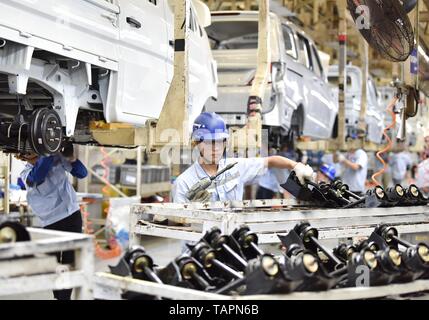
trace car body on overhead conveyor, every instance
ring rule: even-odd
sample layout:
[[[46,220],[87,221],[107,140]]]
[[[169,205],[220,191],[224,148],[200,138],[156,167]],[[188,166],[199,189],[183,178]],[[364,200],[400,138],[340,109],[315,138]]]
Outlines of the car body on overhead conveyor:
[[[359,120],[362,102],[362,80],[363,78],[361,70],[357,67],[352,65],[347,65],[345,77],[347,85],[345,91],[345,113],[346,131],[348,137],[357,137],[359,134],[358,130]],[[384,115],[380,110],[378,93],[373,78],[370,76],[367,81],[367,108],[365,117],[366,129],[366,139],[371,142],[378,144],[382,142],[383,138],[384,120]],[[328,79],[331,86],[336,101],[338,102],[338,88],[339,76],[338,65],[330,65],[328,73]]]
[[[271,37],[271,73],[266,87],[262,105],[263,125],[271,130],[271,135],[278,135],[282,138],[290,138],[298,136],[306,136],[318,139],[329,139],[336,135],[335,125],[337,117],[338,108],[332,96],[318,51],[313,40],[292,23],[282,21],[275,13],[270,13]],[[216,112],[222,115],[229,126],[245,126],[246,120],[247,104],[252,83],[256,72],[257,60],[258,32],[258,11],[225,11],[223,12],[212,12],[212,23],[206,30],[211,42],[213,56],[217,62],[219,82],[218,91],[218,101],[210,101],[206,106],[206,110]]]
[[[52,154],[58,151],[65,140],[83,144],[96,144],[91,135],[90,122],[100,120],[109,123],[125,123],[139,127],[144,126],[149,119],[159,119],[174,73],[174,1],[100,0],[37,0],[32,1],[0,0],[0,113],[0,149],[11,153],[35,151],[40,154]],[[190,4],[189,33],[189,115],[191,123],[202,110],[207,100],[217,96],[217,80],[216,63],[213,59],[204,27],[209,26],[211,18],[208,7],[200,0],[191,0]]]

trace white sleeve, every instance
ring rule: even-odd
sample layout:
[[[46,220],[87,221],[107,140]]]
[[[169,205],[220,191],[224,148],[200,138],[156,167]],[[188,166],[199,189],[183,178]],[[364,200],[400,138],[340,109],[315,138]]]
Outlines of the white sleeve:
[[[424,165],[425,165],[425,162],[424,162],[418,166],[416,181],[416,183],[417,187],[422,188],[428,187],[429,185],[429,172],[427,174],[426,172]],[[426,173],[427,175],[427,177],[425,177]]]
[[[241,183],[245,185],[256,183],[258,179],[266,173],[268,169],[267,162],[266,158],[238,158],[240,159],[235,159],[238,163],[238,171],[239,169]]]
[[[172,192],[172,202],[175,203],[188,203],[191,201],[186,197],[186,193],[187,193],[189,189],[184,181],[178,178],[174,183],[173,185]]]
[[[413,161],[410,155],[408,153],[406,157],[407,161],[407,166],[411,166],[410,167],[413,165]]]
[[[356,164],[360,165],[361,168],[363,168],[367,167],[368,162],[368,158],[367,154],[363,151],[361,152],[360,152],[358,157],[357,158]]]

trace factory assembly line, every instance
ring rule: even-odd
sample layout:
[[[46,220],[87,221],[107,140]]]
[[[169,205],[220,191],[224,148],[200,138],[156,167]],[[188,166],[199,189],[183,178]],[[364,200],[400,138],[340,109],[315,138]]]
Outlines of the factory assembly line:
[[[264,315],[258,306],[269,300],[429,300],[429,122],[427,73],[429,68],[429,1],[423,0],[289,0],[211,1],[191,0],[0,0],[0,299],[21,300],[143,300],[160,314],[206,317],[210,310],[183,308],[178,300],[226,300],[226,305],[216,305],[215,314]]]

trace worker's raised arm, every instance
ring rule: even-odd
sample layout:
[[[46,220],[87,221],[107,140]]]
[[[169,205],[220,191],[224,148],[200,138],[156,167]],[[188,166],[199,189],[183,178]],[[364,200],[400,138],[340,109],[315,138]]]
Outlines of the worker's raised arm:
[[[84,164],[78,159],[75,160],[75,161],[71,163],[72,169],[70,172],[71,175],[79,179],[82,179],[88,176],[88,172]]]
[[[287,158],[279,156],[273,156],[266,158],[268,168],[273,168],[289,170],[295,172],[296,176],[303,185],[306,180],[313,181],[316,179],[315,174],[312,168],[308,165],[306,165],[300,162],[297,162]]]
[[[41,157],[34,165],[34,166],[29,173],[26,178],[26,182],[29,186],[38,185],[44,182],[49,172],[52,168],[54,163],[54,157],[50,156],[51,157]]]
[[[359,170],[363,167],[360,164],[351,162],[350,160],[346,159],[342,162],[342,163],[346,166],[350,168],[355,171]]]
[[[268,168],[273,168],[282,169],[293,170],[298,163],[297,162],[287,158],[279,156],[272,156],[267,158],[266,159],[266,163]]]

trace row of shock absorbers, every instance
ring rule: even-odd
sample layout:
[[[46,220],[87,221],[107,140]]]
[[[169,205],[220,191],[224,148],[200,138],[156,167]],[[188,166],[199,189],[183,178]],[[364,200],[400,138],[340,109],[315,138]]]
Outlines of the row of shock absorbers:
[[[329,183],[325,182],[315,183],[306,180],[306,184],[302,184],[297,178],[294,172],[292,172],[285,183],[281,186],[298,199],[313,203],[318,206],[328,208],[364,208],[406,206],[418,206],[427,205],[429,201],[423,194],[419,188],[415,185],[410,185],[407,189],[399,185],[385,189],[379,186],[367,191],[365,195],[361,196],[350,191],[348,186],[338,179]]]
[[[165,267],[161,268],[154,265],[153,261],[142,247],[135,247],[130,249],[116,266],[110,268],[112,273],[121,276],[129,276],[138,279],[225,295],[237,294],[244,295],[279,293],[287,293],[306,288],[317,290],[318,286],[305,285],[320,272],[319,263],[316,256],[307,250],[295,250],[291,256],[276,257],[271,254],[266,253],[259,247],[257,235],[249,230],[247,226],[238,227],[231,235],[224,235],[218,228],[214,228],[205,234],[201,240],[194,244],[188,245],[189,251],[180,255]],[[124,293],[124,298],[155,298],[131,292]],[[332,283],[324,286],[331,287]]]
[[[429,246],[423,243],[414,245],[398,237],[398,233],[395,228],[384,225],[377,227],[368,239],[355,244],[341,244],[332,250],[323,245],[318,236],[319,232],[308,223],[299,224],[285,236],[279,236],[284,249],[280,257],[265,253],[258,244],[258,237],[245,226],[238,228],[230,235],[224,235],[217,227],[207,232],[201,240],[189,246],[189,251],[180,255],[165,267],[156,266],[153,260],[142,246],[130,248],[116,266],[110,267],[112,273],[121,276],[208,292],[227,295],[284,294],[303,291],[322,291],[340,287],[377,286],[393,283],[400,283],[429,278]],[[160,298],[133,292],[125,292],[123,298],[128,299],[158,299]]]
[[[377,286],[393,283],[405,283],[420,279],[429,279],[429,248],[427,244],[421,243],[415,245],[398,237],[398,231],[393,227],[385,225],[377,226],[368,239],[355,244],[349,244],[343,243],[331,250],[322,244],[318,237],[319,232],[308,223],[298,224],[287,236],[279,236],[286,249],[287,255],[294,250],[308,250],[318,258],[320,273],[324,283],[333,283],[338,287]]]

